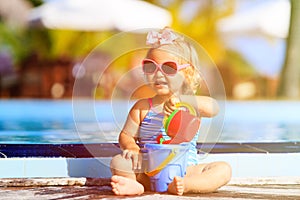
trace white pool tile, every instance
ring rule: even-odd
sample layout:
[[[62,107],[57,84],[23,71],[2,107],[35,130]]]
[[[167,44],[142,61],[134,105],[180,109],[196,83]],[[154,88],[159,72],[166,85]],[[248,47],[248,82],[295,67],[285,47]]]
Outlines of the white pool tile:
[[[254,153],[237,153],[233,154],[212,154],[206,157],[203,162],[224,161],[228,162],[232,168],[232,177],[265,177],[294,176],[300,176],[300,153],[280,153],[268,154],[260,153],[262,154]]]
[[[102,178],[106,178],[111,176],[109,165],[111,158],[0,158],[0,178],[13,178],[56,177],[81,177]],[[300,153],[278,153],[274,154],[254,153],[233,153],[231,154],[209,154],[205,156],[201,156],[201,162],[205,163],[217,161],[224,161],[229,163],[232,168],[232,178],[257,177],[300,177]]]
[[[71,158],[73,159],[67,159],[68,169],[68,176],[71,177],[86,177],[101,178],[110,177],[111,175],[110,169],[109,167],[111,158],[83,158],[77,159]]]
[[[67,177],[68,175],[66,158],[29,158],[25,159],[25,166],[24,164],[25,172],[25,176],[28,177]]]
[[[23,158],[15,158],[9,159],[5,158],[1,158],[0,161],[0,178],[23,178],[25,177],[24,172],[24,162],[25,162]]]

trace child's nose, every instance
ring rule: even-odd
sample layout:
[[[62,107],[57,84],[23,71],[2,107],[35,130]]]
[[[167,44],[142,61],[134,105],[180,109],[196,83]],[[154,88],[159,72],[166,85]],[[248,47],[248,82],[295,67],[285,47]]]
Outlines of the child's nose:
[[[163,76],[164,75],[159,67],[158,70],[156,72],[156,76]]]

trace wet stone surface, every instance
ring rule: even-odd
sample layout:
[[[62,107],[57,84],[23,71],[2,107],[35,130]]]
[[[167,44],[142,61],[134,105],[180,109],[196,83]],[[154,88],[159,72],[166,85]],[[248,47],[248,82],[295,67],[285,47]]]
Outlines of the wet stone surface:
[[[0,187],[0,199],[40,199],[38,200],[47,199],[136,199],[147,200],[166,199],[170,200],[174,199],[215,199],[219,200],[230,199],[276,199],[293,200],[300,199],[300,187],[299,183],[294,185],[231,185],[225,186],[216,192],[207,194],[189,194],[182,196],[178,196],[159,193],[147,192],[140,196],[115,196],[111,191],[111,187],[107,185],[101,186],[55,186],[33,187]]]

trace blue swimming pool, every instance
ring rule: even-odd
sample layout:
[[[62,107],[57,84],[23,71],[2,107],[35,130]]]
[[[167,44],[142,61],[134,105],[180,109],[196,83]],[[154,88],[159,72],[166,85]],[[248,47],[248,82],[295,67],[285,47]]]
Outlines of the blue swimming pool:
[[[71,100],[0,100],[0,144],[22,144],[79,143],[117,142],[117,137],[132,102],[120,101],[112,107],[110,101],[98,101],[93,104],[95,114],[91,116],[83,112],[75,116],[76,120],[74,121],[73,105]],[[300,141],[300,115],[300,102],[296,101],[227,101],[226,106],[224,125],[220,137],[216,140],[220,142],[283,142]],[[204,118],[201,125],[202,130],[208,129],[209,124]],[[200,136],[199,141],[203,141],[210,142],[208,138]],[[82,104],[87,103],[83,101]]]

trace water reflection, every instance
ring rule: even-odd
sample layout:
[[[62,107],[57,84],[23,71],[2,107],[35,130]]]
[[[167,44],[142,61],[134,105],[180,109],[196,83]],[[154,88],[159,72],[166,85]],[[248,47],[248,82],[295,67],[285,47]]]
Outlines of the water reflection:
[[[2,100],[0,104],[0,144],[12,143],[88,143],[117,142],[117,138],[120,130],[120,124],[113,121],[113,118],[109,112],[109,102],[100,102],[96,109],[101,113],[97,114],[99,122],[95,123],[87,120],[82,120],[82,122],[77,122],[75,127],[72,112],[72,104],[68,101],[46,101],[42,102],[34,101],[6,101]],[[300,102],[270,102],[228,102],[226,108],[226,113],[224,127],[219,142],[277,142],[300,141],[300,117],[294,113],[300,113]],[[209,124],[207,120],[203,119],[201,126],[203,130],[207,129]],[[215,142],[213,141],[207,141],[203,135],[200,135],[199,142]],[[126,106],[128,106],[128,102],[125,102]],[[35,112],[28,112],[33,110]]]

